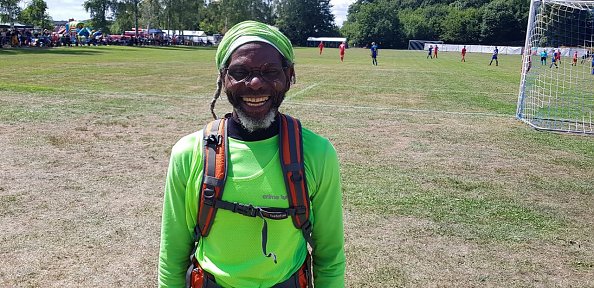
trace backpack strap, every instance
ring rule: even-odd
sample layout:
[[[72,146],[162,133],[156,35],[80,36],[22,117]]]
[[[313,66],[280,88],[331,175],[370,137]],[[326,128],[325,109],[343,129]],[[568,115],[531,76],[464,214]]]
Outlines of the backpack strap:
[[[213,121],[207,124],[203,131],[203,175],[201,185],[201,191],[199,199],[199,204],[198,225],[196,226],[199,230],[194,232],[199,232],[202,237],[206,237],[209,233],[215,216],[217,211],[216,201],[221,199],[227,175],[227,158],[228,144],[227,135],[226,118],[221,118]]]
[[[226,118],[214,120],[205,126],[203,142],[203,173],[199,203],[198,224],[195,229],[196,236],[206,237],[208,235],[218,208],[224,209],[247,216],[274,219],[283,219],[290,216],[296,228],[302,230],[305,240],[313,248],[313,242],[311,237],[312,227],[310,220],[310,200],[307,188],[304,169],[301,124],[298,120],[287,115],[280,114],[279,129],[279,147],[281,164],[290,208],[284,209],[257,207],[248,205],[223,201],[222,196],[227,174],[227,162],[228,144]]]
[[[293,223],[295,227],[302,230],[304,237],[309,245],[313,248],[312,233],[312,226],[310,220],[310,199],[306,183],[303,158],[302,129],[300,121],[287,115],[280,114],[280,126],[279,133],[280,155],[281,163],[290,207],[295,209],[296,213],[292,217]]]

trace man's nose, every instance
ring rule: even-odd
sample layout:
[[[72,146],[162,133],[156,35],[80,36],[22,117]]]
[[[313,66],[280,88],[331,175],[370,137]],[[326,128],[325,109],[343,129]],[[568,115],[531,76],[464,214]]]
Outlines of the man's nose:
[[[262,77],[261,73],[257,72],[255,72],[247,79],[246,80],[246,86],[252,89],[257,90],[261,88],[264,84],[264,80]]]

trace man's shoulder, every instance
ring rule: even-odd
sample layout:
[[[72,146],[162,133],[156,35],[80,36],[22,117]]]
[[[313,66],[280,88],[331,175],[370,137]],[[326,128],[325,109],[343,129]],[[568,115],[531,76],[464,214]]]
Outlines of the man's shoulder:
[[[171,152],[173,156],[180,156],[184,155],[191,154],[201,138],[202,130],[200,130],[184,136],[179,139],[173,147]]]
[[[315,155],[321,157],[329,152],[336,153],[334,147],[329,139],[314,132],[306,128],[302,128],[303,147],[304,153]]]
[[[302,135],[304,143],[307,139],[307,141],[320,142],[329,142],[329,140],[328,139],[305,127],[302,127]]]

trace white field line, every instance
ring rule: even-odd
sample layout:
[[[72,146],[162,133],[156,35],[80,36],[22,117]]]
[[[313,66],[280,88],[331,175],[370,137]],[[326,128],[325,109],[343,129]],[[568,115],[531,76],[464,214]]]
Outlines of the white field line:
[[[287,94],[285,100],[285,101],[290,99],[291,98],[299,95],[313,88],[318,86],[326,81],[327,80],[322,80],[324,81],[317,82],[310,85],[301,90],[296,92],[297,93]]]
[[[421,109],[412,109],[392,107],[382,106],[365,106],[343,105],[315,103],[307,103],[290,101],[291,97],[299,95],[318,86],[327,81],[325,80],[310,85],[299,91],[286,97],[284,102],[292,105],[303,106],[311,106],[357,110],[380,110],[393,112],[410,113],[436,113],[456,115],[486,116],[497,117],[515,117],[515,115],[509,114],[490,113],[478,112],[462,112]],[[127,95],[134,96],[141,96],[158,98],[163,97],[172,97],[184,99],[212,99],[212,95],[201,93],[193,95],[177,94],[164,94],[133,92],[125,92],[88,90],[83,92],[69,90],[67,94],[75,95],[96,96],[103,95],[110,96],[108,95],[123,96]],[[435,89],[433,90],[422,90],[425,91],[443,92],[456,93],[468,93],[468,91],[456,91],[441,89]],[[489,94],[514,95],[517,93],[497,93],[476,91],[472,93]],[[389,87],[358,85],[354,87],[371,88],[389,88]],[[327,85],[353,87],[352,85],[334,84],[324,84]],[[225,94],[221,92],[220,99],[226,99]],[[407,91],[416,91],[409,89],[398,89],[396,90]]]
[[[352,85],[344,84],[328,83],[327,86],[334,86],[354,88],[362,88],[385,89],[392,89],[398,91],[415,92],[419,90],[394,87],[384,86],[359,85],[354,86]],[[468,93],[468,90],[458,90],[436,89],[426,89],[421,92],[427,92],[450,93]],[[499,95],[517,95],[517,92],[498,92],[476,91],[472,91],[472,93],[482,94]]]
[[[457,115],[482,116],[497,117],[501,117],[506,118],[515,117],[515,115],[511,114],[488,113],[480,112],[467,112],[445,111],[439,110],[417,109],[411,109],[392,107],[385,107],[379,106],[378,107],[368,106],[339,105],[327,104],[313,103],[293,102],[289,101],[285,103],[293,105],[334,108],[348,109],[353,110],[380,110],[392,112],[411,113],[435,113]]]

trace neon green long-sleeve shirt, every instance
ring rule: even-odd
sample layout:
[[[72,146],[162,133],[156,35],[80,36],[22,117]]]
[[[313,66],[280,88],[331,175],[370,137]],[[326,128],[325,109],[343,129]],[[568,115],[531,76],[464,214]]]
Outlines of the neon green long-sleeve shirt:
[[[249,217],[219,208],[209,235],[200,239],[195,255],[202,268],[214,275],[217,283],[223,287],[270,287],[289,278],[303,263],[306,256],[307,246],[300,230],[295,228],[290,217],[282,220],[267,220],[268,227],[267,251],[276,254],[278,263],[262,255],[262,234],[263,219],[256,217]],[[312,252],[313,261],[314,283],[316,287],[344,287],[345,260],[340,175],[336,151],[329,141],[304,128],[302,132],[306,180],[311,201],[312,234],[315,248]],[[173,148],[166,181],[163,210],[159,267],[159,287],[184,287],[186,271],[189,265],[189,255],[193,247],[193,233],[196,222],[198,196],[202,173],[202,130],[179,139]],[[278,145],[278,136],[259,141],[241,141],[229,137],[228,175],[222,200],[264,207],[289,207],[279,158]]]

